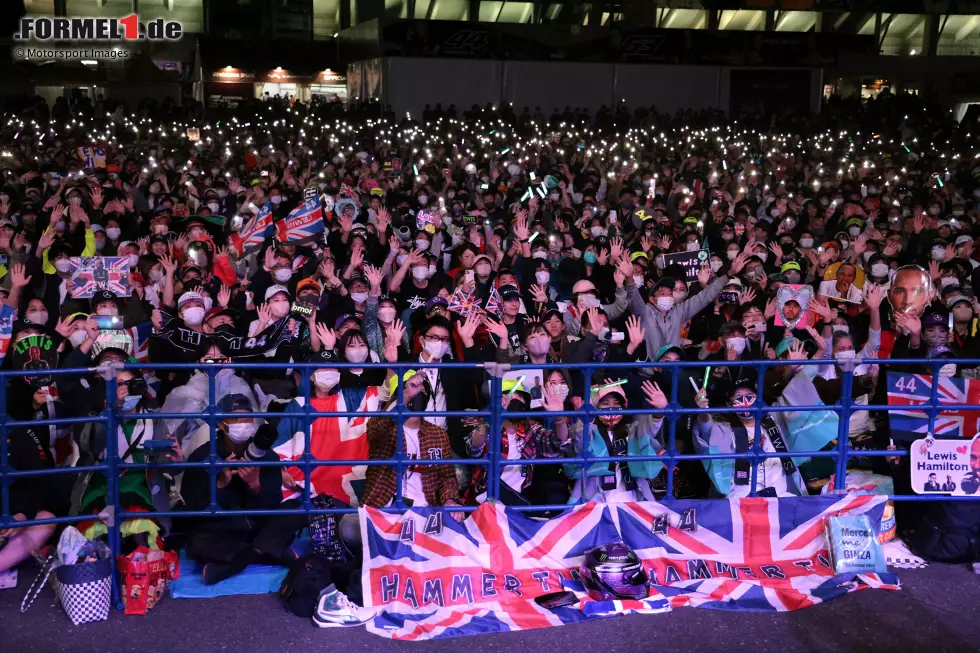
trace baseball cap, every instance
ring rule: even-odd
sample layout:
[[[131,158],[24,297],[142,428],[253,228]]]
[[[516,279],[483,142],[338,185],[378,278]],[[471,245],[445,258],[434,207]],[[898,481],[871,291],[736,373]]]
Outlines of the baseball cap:
[[[801,271],[801,267],[799,263],[795,261],[788,261],[782,265],[780,271],[784,273],[791,270]]]
[[[677,346],[669,345],[662,345],[656,352],[654,359],[655,361],[659,361],[665,354],[671,351],[676,352],[680,356],[682,360],[686,359],[683,349]]]
[[[520,294],[516,286],[508,284],[508,285],[501,286],[498,290],[502,300],[506,301],[513,299],[520,299]]]
[[[922,315],[922,328],[925,329],[934,326],[939,326],[948,327],[948,317],[946,313],[935,310],[930,310]]]
[[[664,277],[658,281],[654,288],[654,292],[662,287],[666,287],[672,290],[676,284],[676,280],[672,277]]]
[[[360,327],[360,319],[354,314],[344,314],[337,319],[334,329],[338,330],[342,327],[345,322],[351,321],[356,322],[357,326]]]
[[[264,296],[266,301],[270,300],[273,296],[279,293],[285,293],[289,298],[290,293],[287,287],[280,285],[276,284],[269,287],[266,291]]]
[[[246,396],[238,393],[233,393],[224,396],[220,399],[219,404],[220,411],[225,413],[237,411],[251,411],[252,408],[251,403]]]
[[[957,294],[950,297],[947,301],[947,305],[950,310],[957,304],[964,302],[968,304],[972,305],[971,299],[961,294]]]
[[[316,280],[311,277],[309,277],[302,280],[297,284],[296,289],[296,294],[298,295],[304,290],[310,288],[315,289],[318,293],[322,293],[322,287],[320,283]]]
[[[178,300],[178,311],[187,303],[191,301],[196,301],[200,302],[203,306],[205,303],[204,297],[200,294],[193,291],[183,293]]]
[[[626,402],[626,395],[623,384],[614,384],[605,384],[592,387],[592,404],[595,405],[606,396],[610,394],[617,394],[621,399],[624,406]]]
[[[427,313],[437,306],[440,306],[444,308],[448,308],[448,301],[444,297],[436,296],[429,299],[426,303],[425,309]]]

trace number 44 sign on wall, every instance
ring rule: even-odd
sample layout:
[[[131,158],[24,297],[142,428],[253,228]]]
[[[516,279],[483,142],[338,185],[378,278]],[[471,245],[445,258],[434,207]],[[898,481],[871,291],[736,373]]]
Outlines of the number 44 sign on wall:
[[[930,434],[928,412],[912,408],[930,404],[933,392],[933,377],[928,375],[911,374],[888,372],[887,377],[888,405],[901,408],[888,410],[890,437],[901,440],[917,440]],[[980,430],[980,411],[966,410],[965,406],[980,405],[980,381],[947,377],[939,377],[936,393],[936,406],[942,408],[936,414],[931,435],[937,438],[973,438]]]

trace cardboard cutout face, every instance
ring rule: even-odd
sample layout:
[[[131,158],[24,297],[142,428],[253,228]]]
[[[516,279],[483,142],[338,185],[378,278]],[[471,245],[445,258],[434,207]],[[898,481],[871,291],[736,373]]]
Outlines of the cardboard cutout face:
[[[932,299],[933,289],[928,271],[918,265],[909,265],[897,268],[887,295],[889,303],[895,313],[904,313],[917,317],[921,317],[923,311]]]
[[[812,286],[799,284],[784,284],[779,289],[776,296],[777,308],[776,325],[795,328],[804,322],[810,301],[813,295]]]

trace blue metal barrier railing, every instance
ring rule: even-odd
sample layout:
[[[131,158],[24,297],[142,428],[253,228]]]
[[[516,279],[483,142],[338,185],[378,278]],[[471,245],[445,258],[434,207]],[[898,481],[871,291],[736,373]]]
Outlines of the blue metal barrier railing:
[[[389,466],[396,471],[396,495],[392,506],[381,510],[404,513],[403,474],[406,465],[467,465],[488,467],[487,499],[499,498],[501,468],[513,461],[501,460],[500,432],[507,417],[566,417],[587,424],[602,415],[653,415],[665,418],[667,442],[657,455],[629,456],[629,461],[660,461],[667,468],[665,501],[673,501],[673,468],[679,461],[746,458],[752,461],[750,496],[756,496],[758,465],[770,458],[834,458],[838,492],[842,492],[849,456],[849,421],[855,409],[851,396],[854,369],[863,363],[883,366],[928,366],[934,379],[943,365],[980,366],[980,359],[855,359],[836,369],[841,375],[841,396],[836,403],[801,406],[769,406],[763,398],[765,370],[779,366],[838,365],[834,359],[793,361],[684,361],[656,363],[502,364],[486,363],[329,363],[330,369],[391,369],[397,374],[396,401],[390,410],[367,411],[319,412],[313,408],[310,376],[324,365],[313,363],[248,363],[214,364],[189,363],[112,365],[104,367],[0,372],[0,529],[47,524],[70,524],[97,519],[106,524],[110,546],[115,555],[121,550],[120,527],[125,519],[174,516],[191,517],[344,514],[357,512],[355,508],[313,508],[309,479],[314,468],[326,466]],[[140,419],[151,420],[199,418],[209,426],[209,456],[203,462],[127,462],[119,460],[117,430],[123,417],[118,405],[116,375],[121,371],[199,371],[208,375],[208,406],[205,413],[140,413]],[[282,418],[279,412],[220,412],[216,399],[215,377],[220,370],[283,370],[289,368],[300,372],[298,394],[303,400],[304,451],[298,460],[264,461],[227,461],[217,457],[217,427],[225,417]],[[487,409],[472,411],[426,411],[426,417],[484,417],[490,426],[486,457],[478,458],[411,459],[405,452],[404,422],[412,417],[404,402],[404,372],[422,368],[484,370],[489,380]],[[746,453],[684,454],[677,450],[677,421],[686,415],[746,413],[746,408],[681,406],[678,401],[678,375],[681,370],[719,365],[726,368],[752,367],[757,371],[757,398],[750,410],[756,417],[752,448]],[[670,395],[666,408],[600,409],[593,405],[591,392],[585,392],[581,408],[556,411],[507,411],[503,405],[503,376],[505,372],[564,370],[583,374],[583,388],[592,388],[593,372],[648,374],[653,367],[670,372]],[[37,376],[82,376],[97,374],[105,378],[106,404],[99,415],[37,420],[11,420],[7,408],[7,386],[10,379]],[[107,433],[104,457],[96,464],[64,468],[16,471],[9,465],[8,435],[16,428],[50,425],[71,426],[88,423],[104,425]],[[81,474],[89,471],[106,475],[106,507],[99,515],[85,514],[16,521],[10,513],[10,488],[16,479],[61,474]],[[206,467],[210,478],[207,510],[126,512],[120,503],[119,480],[121,472],[158,469],[181,470]],[[217,501],[217,477],[223,468],[254,467],[301,468],[304,478],[301,507],[272,510],[222,510]],[[310,452],[312,423],[321,417],[393,417],[396,427],[395,459],[317,460]],[[837,445],[833,450],[813,451],[765,452],[760,448],[762,413],[821,411],[835,411],[839,418]],[[580,453],[572,457],[521,459],[520,465],[578,465],[583,479],[593,463],[624,462],[621,456],[591,456],[589,429],[585,429]],[[914,408],[927,414],[931,434],[938,412],[951,409],[980,411],[980,406],[939,404],[937,384],[933,382],[929,402]],[[895,495],[902,501],[976,500],[980,497],[939,495]],[[860,450],[860,457],[905,456],[909,452],[901,450]],[[541,512],[565,509],[568,504],[520,506],[516,510]],[[894,411],[896,406],[860,404],[857,411]],[[473,512],[475,506],[446,506],[438,509],[453,512]],[[119,605],[119,585],[113,575],[113,600]]]

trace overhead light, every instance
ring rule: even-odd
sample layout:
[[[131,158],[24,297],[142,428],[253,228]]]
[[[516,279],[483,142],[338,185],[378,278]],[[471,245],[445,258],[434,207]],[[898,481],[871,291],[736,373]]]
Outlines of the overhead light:
[[[98,61],[94,60],[81,60],[82,65],[96,66],[98,65]]]
[[[234,68],[230,65],[229,65],[225,67],[226,72],[227,71],[232,71],[233,69]]]
[[[915,56],[917,52],[915,48],[914,48],[910,50],[910,54],[911,56]]]
[[[283,70],[281,66],[277,66],[275,69],[276,72],[282,72],[282,70]]]

